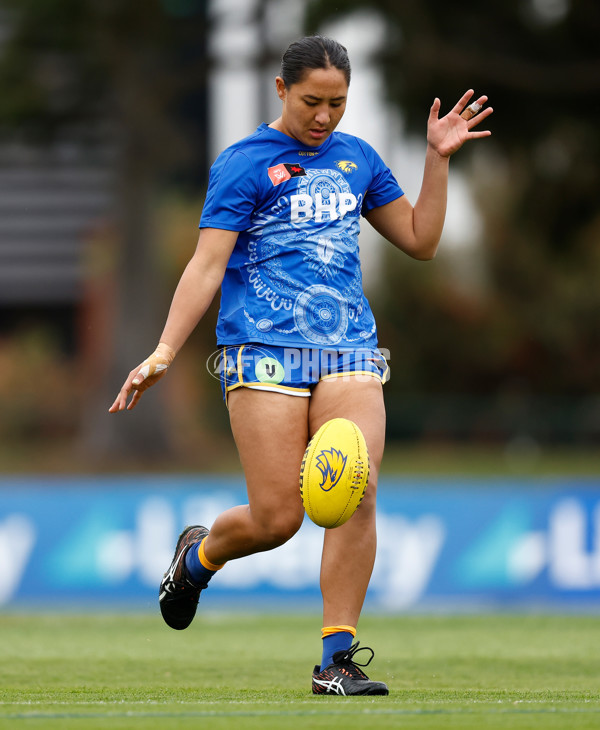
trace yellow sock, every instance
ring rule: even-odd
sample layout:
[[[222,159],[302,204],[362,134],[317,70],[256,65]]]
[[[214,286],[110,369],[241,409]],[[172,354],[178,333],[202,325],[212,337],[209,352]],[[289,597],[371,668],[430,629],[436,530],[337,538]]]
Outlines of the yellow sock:
[[[351,634],[353,638],[355,637],[357,632],[355,627],[350,626],[346,625],[338,625],[336,626],[323,627],[321,631],[321,637],[324,638],[333,634],[341,632],[346,632]]]
[[[204,542],[206,538],[203,538],[198,549],[198,557],[199,561],[204,568],[210,571],[217,571],[224,567],[225,563],[220,565],[214,564],[208,560],[205,554],[204,549]]]

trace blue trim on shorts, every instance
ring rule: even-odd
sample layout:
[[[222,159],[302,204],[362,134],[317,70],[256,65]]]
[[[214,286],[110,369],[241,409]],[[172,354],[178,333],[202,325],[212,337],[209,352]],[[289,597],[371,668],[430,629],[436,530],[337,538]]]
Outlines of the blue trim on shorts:
[[[226,402],[229,391],[242,387],[246,387],[298,396],[310,396],[313,387],[322,380],[347,376],[368,378],[375,377],[385,384],[389,378],[389,367],[383,354],[377,349],[364,348],[360,349],[343,349],[297,348],[250,343],[244,345],[222,346],[218,368],[223,396]]]

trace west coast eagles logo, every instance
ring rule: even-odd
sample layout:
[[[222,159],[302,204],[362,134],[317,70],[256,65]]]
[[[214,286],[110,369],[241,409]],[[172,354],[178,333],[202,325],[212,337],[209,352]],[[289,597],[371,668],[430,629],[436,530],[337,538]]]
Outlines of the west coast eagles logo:
[[[330,491],[339,481],[344,471],[348,457],[333,447],[330,449],[321,451],[316,460],[316,465],[323,477],[320,486],[323,491]]]
[[[335,162],[337,168],[346,174],[350,174],[354,172],[358,168],[357,164],[351,161],[345,160],[340,160]]]

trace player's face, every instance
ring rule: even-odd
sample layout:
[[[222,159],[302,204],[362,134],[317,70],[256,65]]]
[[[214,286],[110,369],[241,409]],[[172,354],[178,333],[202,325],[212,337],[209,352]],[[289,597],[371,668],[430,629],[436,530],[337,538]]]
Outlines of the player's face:
[[[273,126],[307,146],[320,146],[336,128],[345,111],[348,88],[344,72],[334,67],[323,69],[308,69],[300,81],[287,88],[280,76],[276,80],[278,94],[283,103],[282,116]]]

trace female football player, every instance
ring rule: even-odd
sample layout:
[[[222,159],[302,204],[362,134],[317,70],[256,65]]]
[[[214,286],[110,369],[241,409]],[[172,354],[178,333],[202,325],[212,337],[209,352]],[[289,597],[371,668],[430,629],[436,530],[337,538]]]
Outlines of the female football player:
[[[351,71],[346,49],[332,39],[312,35],[291,44],[284,55],[275,89],[282,103],[281,116],[222,152],[212,166],[197,247],[177,286],[165,326],[155,353],[131,371],[111,408],[112,413],[135,407],[145,390],[161,378],[221,287],[217,340],[222,353],[221,383],[246,481],[249,502],[223,512],[211,527],[187,526],[178,540],[173,560],[161,583],[159,597],[163,619],[174,629],[185,629],[194,618],[200,593],[226,562],[282,545],[300,529],[304,514],[298,486],[301,461],[309,439],[325,421],[338,417],[350,419],[363,431],[370,457],[370,477],[365,497],[353,517],[341,527],[325,530],[320,579],[323,602],[323,658],[313,671],[312,692],[327,694],[388,694],[385,683],[368,679],[355,660],[358,644],[353,642],[376,554],[375,504],[377,479],[384,446],[385,416],[382,388],[388,366],[377,348],[376,322],[363,292],[358,249],[359,222],[361,214],[385,238],[410,257],[427,260],[435,255],[445,219],[449,159],[467,141],[488,136],[490,132],[473,129],[492,112],[484,95],[469,107],[472,119],[461,117],[474,93],[468,90],[446,116],[440,117],[440,99],[434,99],[427,125],[427,147],[421,191],[413,207],[376,151],[360,138],[336,131],[346,106]]]

